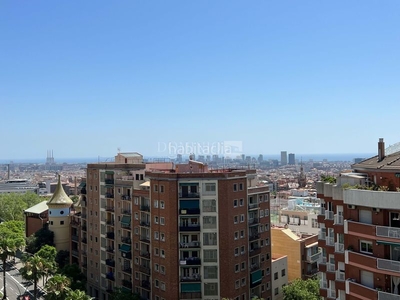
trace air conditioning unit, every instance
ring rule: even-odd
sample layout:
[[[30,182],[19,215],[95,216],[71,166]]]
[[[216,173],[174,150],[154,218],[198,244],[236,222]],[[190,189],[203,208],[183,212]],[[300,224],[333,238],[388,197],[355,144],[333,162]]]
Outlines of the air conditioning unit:
[[[376,212],[380,212],[380,209],[378,208],[373,208],[373,211]]]
[[[354,205],[348,205],[348,208],[351,209],[356,209],[356,206]]]

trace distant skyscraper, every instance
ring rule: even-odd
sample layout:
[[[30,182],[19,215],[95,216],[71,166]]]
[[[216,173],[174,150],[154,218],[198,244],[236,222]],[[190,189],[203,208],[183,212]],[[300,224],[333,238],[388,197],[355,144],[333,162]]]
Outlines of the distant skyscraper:
[[[263,156],[261,153],[258,157],[258,161],[260,164],[263,160]]]
[[[287,151],[281,151],[281,164],[282,166],[287,165]]]
[[[354,163],[359,163],[364,160],[366,159],[364,158],[354,158]]]
[[[288,157],[288,161],[289,165],[295,165],[295,154],[293,153],[289,153]]]

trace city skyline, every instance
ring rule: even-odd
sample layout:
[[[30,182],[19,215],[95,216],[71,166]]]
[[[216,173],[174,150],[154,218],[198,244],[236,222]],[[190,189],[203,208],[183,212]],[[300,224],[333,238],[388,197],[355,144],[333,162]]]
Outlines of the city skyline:
[[[165,3],[122,1],[117,3],[93,1],[56,3],[49,1],[20,3],[6,0],[2,5],[0,22],[4,43],[0,58],[1,70],[0,105],[2,116],[0,158],[6,160],[44,157],[47,149],[54,149],[55,158],[113,156],[119,147],[123,152],[136,151],[149,156],[157,156],[158,143],[175,142],[217,143],[223,141],[242,141],[244,154],[292,152],[299,158],[302,153],[376,153],[376,143],[382,136],[388,146],[399,142],[396,131],[388,131],[398,118],[395,108],[399,102],[400,42],[397,37],[400,23],[396,13],[400,7],[398,1],[351,3],[344,1],[327,2],[303,1],[299,3],[255,1],[248,3],[225,1],[169,1]]]

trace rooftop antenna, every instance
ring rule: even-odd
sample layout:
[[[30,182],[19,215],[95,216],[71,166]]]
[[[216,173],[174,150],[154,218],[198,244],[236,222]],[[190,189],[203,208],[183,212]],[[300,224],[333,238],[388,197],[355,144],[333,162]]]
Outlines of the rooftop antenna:
[[[118,154],[121,152],[121,148],[119,147],[117,148]]]

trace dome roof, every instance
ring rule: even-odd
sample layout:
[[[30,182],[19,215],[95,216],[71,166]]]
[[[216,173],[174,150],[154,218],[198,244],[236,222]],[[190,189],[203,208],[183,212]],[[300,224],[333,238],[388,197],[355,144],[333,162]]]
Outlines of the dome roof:
[[[49,201],[46,203],[49,205],[67,205],[71,206],[73,203],[73,202],[65,192],[60,179],[60,175],[58,175],[58,181],[56,189],[53,195]]]

